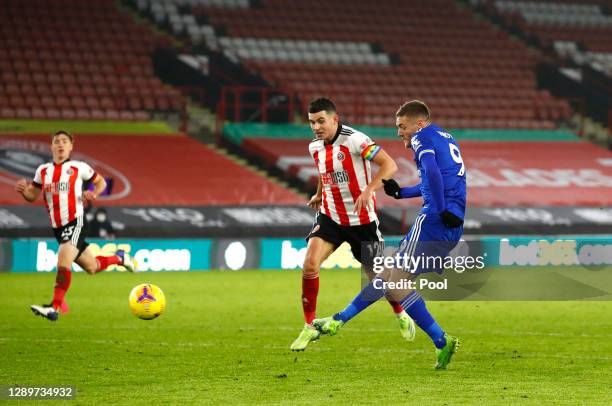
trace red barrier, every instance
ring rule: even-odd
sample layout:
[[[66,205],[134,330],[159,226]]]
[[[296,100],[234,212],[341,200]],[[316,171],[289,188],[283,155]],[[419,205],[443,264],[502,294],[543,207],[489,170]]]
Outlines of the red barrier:
[[[468,204],[476,206],[511,206],[582,205],[612,205],[612,154],[607,150],[586,142],[500,142],[462,141],[460,145],[468,176]],[[267,161],[311,184],[316,185],[316,172],[308,157],[307,147],[309,140],[276,140],[261,138],[257,139],[246,139],[243,143],[245,150],[260,155]],[[400,168],[396,178],[402,185],[416,184],[418,180],[412,152],[405,150],[401,141],[384,140],[379,143],[397,162]],[[387,205],[421,204],[421,199],[397,201],[379,193],[379,203]]]
[[[226,204],[304,204],[304,197],[278,185],[253,171],[232,161],[212,148],[183,135],[137,135],[131,136],[89,135],[77,136],[73,157],[91,164],[94,169],[106,177],[112,177],[114,182],[112,194],[99,200],[97,205],[203,205]],[[13,184],[20,176],[31,180],[38,164],[50,160],[50,137],[46,135],[29,135],[25,136],[0,136],[0,205],[15,204],[26,204],[14,190]]]

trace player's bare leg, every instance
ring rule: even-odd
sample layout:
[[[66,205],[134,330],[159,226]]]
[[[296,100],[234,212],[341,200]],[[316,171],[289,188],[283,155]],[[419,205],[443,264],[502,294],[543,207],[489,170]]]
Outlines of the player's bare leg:
[[[58,253],[58,260],[56,280],[53,301],[50,305],[32,305],[31,308],[34,314],[42,316],[53,321],[57,320],[60,310],[63,314],[69,310],[64,298],[70,286],[72,277],[71,270],[72,263],[76,262],[83,270],[89,274],[94,274],[104,270],[111,265],[121,265],[132,271],[136,270],[136,263],[129,255],[125,254],[121,256],[116,254],[111,256],[94,256],[90,248],[86,248],[79,256],[77,247],[68,242],[60,245]]]
[[[69,309],[64,299],[71,283],[71,267],[74,260],[78,254],[78,249],[70,243],[64,243],[60,245],[58,252],[58,259],[56,279],[52,304],[46,305],[32,305],[31,309],[34,314],[39,315],[53,321],[58,320],[59,312],[66,313]]]
[[[89,247],[77,258],[76,263],[84,269],[88,274],[94,274],[105,270],[112,265],[120,265],[130,272],[135,272],[137,268],[137,262],[122,250],[118,250],[116,254],[109,256],[94,256],[90,248]]]
[[[99,272],[99,264],[92,252],[88,246],[75,261],[84,271],[91,275],[95,274],[95,273]]]
[[[318,339],[320,334],[311,324],[316,315],[316,304],[319,287],[319,278],[320,266],[325,260],[336,248],[334,244],[326,241],[319,237],[311,237],[308,242],[307,250],[303,266],[302,277],[302,302],[305,324],[298,338],[292,343],[290,347],[292,351],[303,351],[311,341]]]

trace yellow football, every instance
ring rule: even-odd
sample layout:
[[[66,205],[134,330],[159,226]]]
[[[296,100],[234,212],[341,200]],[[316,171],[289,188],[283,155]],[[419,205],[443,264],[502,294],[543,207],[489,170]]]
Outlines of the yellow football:
[[[166,305],[166,301],[165,296],[161,289],[156,285],[145,283],[146,284],[141,284],[133,288],[129,296],[129,305],[133,314],[140,319],[149,320],[156,318],[164,312]]]

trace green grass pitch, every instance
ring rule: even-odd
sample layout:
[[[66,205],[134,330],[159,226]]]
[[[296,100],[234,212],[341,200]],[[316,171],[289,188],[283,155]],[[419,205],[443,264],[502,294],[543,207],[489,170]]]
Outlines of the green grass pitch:
[[[77,388],[76,399],[65,404],[306,404],[484,404],[612,404],[612,340],[612,302],[429,302],[429,308],[445,330],[462,338],[462,346],[447,371],[435,371],[432,344],[420,329],[416,341],[408,344],[401,337],[388,304],[380,301],[351,322],[336,337],[325,337],[302,353],[292,353],[288,347],[303,325],[299,295],[301,281],[300,272],[246,271],[220,272],[75,275],[67,299],[72,310],[55,324],[31,314],[28,305],[49,300],[55,274],[0,274],[1,309],[0,314],[0,385],[73,385]],[[321,275],[318,315],[326,316],[345,305],[359,289],[359,274],[355,271],[324,271]],[[141,282],[157,283],[164,291],[168,300],[166,313],[154,321],[142,321],[131,315],[126,301],[131,288]]]
[[[75,120],[0,120],[0,136],[5,133],[15,134],[22,133],[35,133],[50,134],[60,129],[64,129],[80,135],[89,134],[168,134],[176,133],[165,122],[161,121],[136,122],[122,121],[117,121]]]

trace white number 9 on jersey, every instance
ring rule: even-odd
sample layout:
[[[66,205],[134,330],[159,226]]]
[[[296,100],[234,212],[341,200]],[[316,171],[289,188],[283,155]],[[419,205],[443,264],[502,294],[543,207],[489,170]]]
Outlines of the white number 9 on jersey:
[[[449,143],[450,154],[453,159],[456,163],[461,164],[461,168],[457,174],[457,176],[464,176],[465,172],[465,166],[460,153],[459,149],[455,144]]]

